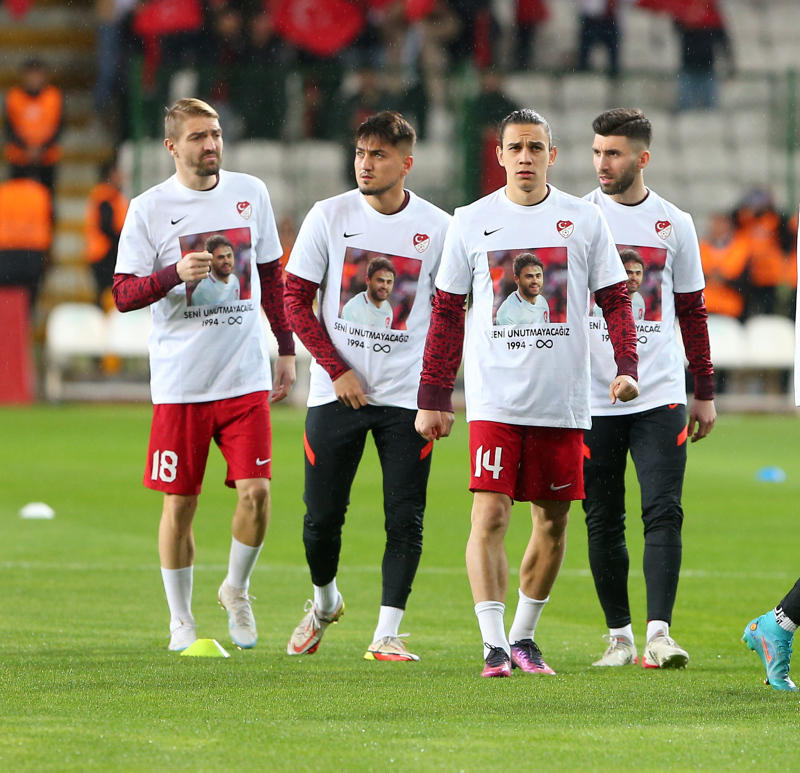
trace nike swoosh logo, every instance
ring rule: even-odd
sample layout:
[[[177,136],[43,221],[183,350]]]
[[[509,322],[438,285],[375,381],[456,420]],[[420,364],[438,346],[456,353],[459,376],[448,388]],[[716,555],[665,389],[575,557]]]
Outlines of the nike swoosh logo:
[[[491,231],[484,230],[484,236],[488,236],[493,234],[499,231],[499,230],[503,230],[504,227],[500,227]]]
[[[769,646],[763,636],[762,639],[762,645],[765,657],[767,664],[771,663],[773,657],[769,650]]]
[[[184,216],[180,218],[176,220],[177,219],[171,219],[171,224],[173,225],[177,224],[187,217],[188,216]]]
[[[349,234],[345,231],[343,235],[345,239],[353,237],[359,235],[360,235],[364,232],[353,233]]]
[[[255,462],[257,466],[262,466],[266,464],[271,461],[271,457],[264,460],[259,459],[258,457],[255,461]]]
[[[551,484],[550,487],[551,490],[554,491],[560,490],[568,487],[572,485],[572,483],[562,485],[558,486]]]

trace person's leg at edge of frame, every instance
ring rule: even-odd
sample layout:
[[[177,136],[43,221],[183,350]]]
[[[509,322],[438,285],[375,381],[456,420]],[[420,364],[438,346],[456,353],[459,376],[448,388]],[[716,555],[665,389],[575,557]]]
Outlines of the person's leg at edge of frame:
[[[742,639],[749,649],[758,653],[766,670],[765,683],[780,691],[798,691],[797,687],[789,676],[793,639],[800,622],[800,579],[774,609],[752,620],[745,629]]]
[[[183,651],[197,640],[194,620],[191,609],[195,546],[192,525],[198,502],[198,495],[189,495],[165,494],[161,520],[159,530],[159,551],[162,576],[170,614],[170,627],[171,639],[169,647],[170,651]]]
[[[510,520],[512,501],[507,494],[488,491],[475,491],[471,519],[471,529],[466,551],[467,570],[479,625],[484,645],[484,659],[487,663],[481,676],[511,676],[510,649],[504,626],[505,601],[508,585],[508,562],[504,540]]]

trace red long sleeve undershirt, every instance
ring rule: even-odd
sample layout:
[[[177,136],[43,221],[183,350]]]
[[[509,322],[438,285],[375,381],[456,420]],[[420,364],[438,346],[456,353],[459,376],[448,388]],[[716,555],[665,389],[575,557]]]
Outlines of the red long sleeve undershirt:
[[[118,273],[114,275],[112,292],[117,309],[122,312],[130,311],[146,307],[165,297],[168,292],[182,281],[178,275],[176,264],[174,264],[142,278],[131,274]],[[265,312],[277,341],[280,356],[295,354],[293,336],[284,308],[284,284],[279,260],[267,263],[257,265],[261,288],[261,305]]]
[[[327,332],[313,310],[313,302],[319,285],[288,272],[286,281],[285,300],[285,309],[290,324],[306,348],[334,381],[351,368],[338,353]]]
[[[689,293],[674,293],[675,307],[690,371],[694,378],[694,397],[699,400],[714,400],[713,376],[714,372],[710,354],[710,345],[707,324],[708,316],[702,291]]]
[[[422,409],[452,412],[452,392],[462,352],[465,320],[464,305],[466,296],[453,294],[438,289],[433,300],[431,322],[426,342],[421,379],[418,394],[418,407]],[[625,282],[598,291],[594,296],[604,313],[615,354],[619,375],[628,375],[635,379],[638,377],[638,355],[636,349],[636,334]]]

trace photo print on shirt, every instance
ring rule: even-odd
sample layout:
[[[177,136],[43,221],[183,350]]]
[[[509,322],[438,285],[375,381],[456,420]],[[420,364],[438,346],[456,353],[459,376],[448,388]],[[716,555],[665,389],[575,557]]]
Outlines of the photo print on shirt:
[[[187,306],[214,306],[251,298],[252,292],[251,262],[252,246],[251,232],[249,227],[233,228],[182,236],[179,239],[182,257],[191,252],[212,252],[212,263],[210,276],[198,282],[190,282],[186,284]]]
[[[568,250],[565,246],[489,251],[487,255],[494,296],[493,311],[493,325],[531,325],[567,322]]]
[[[414,303],[422,264],[422,259],[402,257],[380,252],[347,247],[343,264],[340,296],[339,317],[350,323],[386,329],[407,330],[406,322]]]
[[[629,278],[627,283],[635,322],[662,320],[662,287],[663,273],[667,257],[667,248],[618,244],[617,248],[627,271],[630,265]],[[602,311],[596,302],[593,293],[590,304],[590,315],[596,317],[602,317]]]

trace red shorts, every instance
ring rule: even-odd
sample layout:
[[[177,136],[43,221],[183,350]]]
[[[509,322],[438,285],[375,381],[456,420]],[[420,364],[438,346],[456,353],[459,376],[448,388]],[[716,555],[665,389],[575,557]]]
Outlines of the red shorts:
[[[558,501],[571,501],[585,498],[583,473],[583,429],[514,425],[488,421],[472,421],[469,426],[470,436],[470,451],[472,471],[470,491],[489,491],[507,494],[512,500],[521,501],[545,500]]]
[[[271,477],[271,428],[268,392],[261,391],[238,397],[208,402],[183,404],[157,404],[154,408],[144,486],[170,494],[195,495],[200,493],[212,437],[219,447],[228,465],[225,484],[233,488],[236,480]]]

